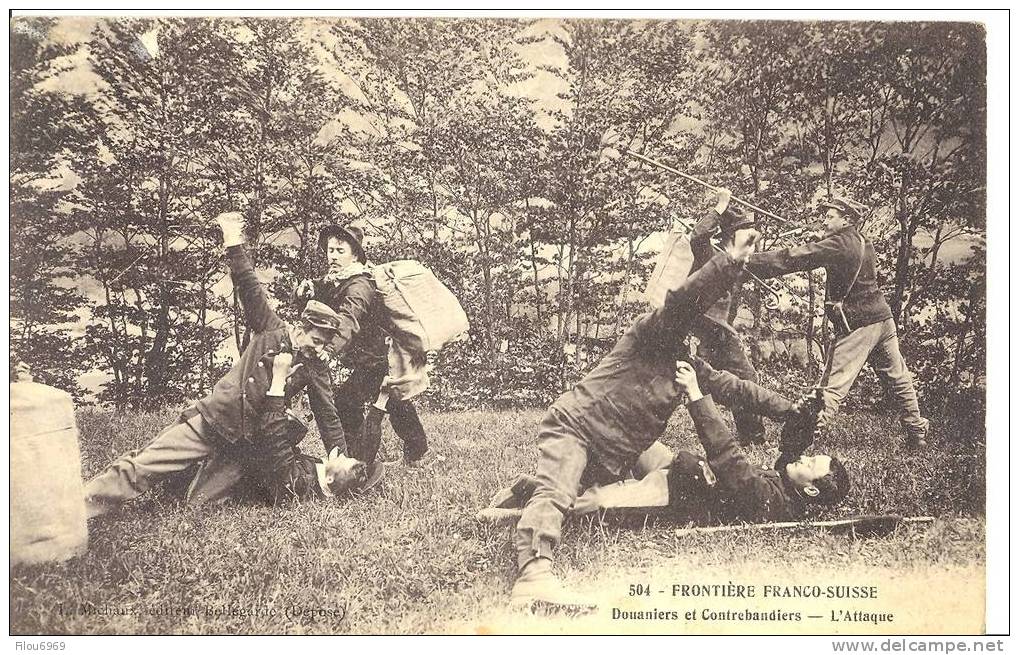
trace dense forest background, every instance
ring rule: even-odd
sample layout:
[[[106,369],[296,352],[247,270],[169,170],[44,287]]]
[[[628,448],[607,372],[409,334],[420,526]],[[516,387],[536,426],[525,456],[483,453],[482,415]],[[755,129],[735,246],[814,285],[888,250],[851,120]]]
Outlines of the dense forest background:
[[[863,231],[878,249],[880,276],[928,412],[947,411],[966,399],[982,404],[985,361],[986,56],[983,30],[978,24],[928,23],[399,19],[130,19],[14,18],[11,23],[11,361],[30,364],[37,380],[69,390],[81,401],[144,409],[182,403],[207,392],[246,337],[210,219],[222,210],[242,210],[250,223],[257,265],[284,313],[292,286],[320,271],[316,232],[332,220],[363,226],[370,259],[416,258],[428,265],[459,297],[473,324],[469,339],[443,350],[428,401],[439,407],[542,405],[594,364],[633,318],[648,307],[641,294],[664,234],[680,219],[691,223],[711,204],[701,187],[603,147],[608,132],[628,148],[704,178],[803,226],[815,221],[818,199],[845,194],[870,207]],[[823,273],[787,277],[788,288],[776,304],[751,283],[739,289],[737,324],[761,367],[808,381],[828,332],[814,310],[823,302]],[[806,239],[781,237],[791,226],[759,215],[766,249]]]

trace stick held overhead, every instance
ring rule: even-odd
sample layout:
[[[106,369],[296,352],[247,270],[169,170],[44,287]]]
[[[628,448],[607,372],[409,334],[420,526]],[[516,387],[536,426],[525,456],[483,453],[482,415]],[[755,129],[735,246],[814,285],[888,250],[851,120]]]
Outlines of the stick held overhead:
[[[623,146],[609,146],[617,149],[622,153],[630,157],[672,173],[690,181],[712,190],[718,189],[713,185],[687,173],[658,161],[634,152]],[[756,212],[775,219],[784,224],[791,224],[792,221],[775,214],[749,202],[735,196],[731,196],[731,201],[738,203]]]

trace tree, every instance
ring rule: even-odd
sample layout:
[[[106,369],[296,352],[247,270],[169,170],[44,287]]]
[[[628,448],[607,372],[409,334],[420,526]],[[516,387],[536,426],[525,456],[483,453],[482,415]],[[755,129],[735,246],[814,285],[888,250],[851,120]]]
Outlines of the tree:
[[[157,21],[122,20],[100,23],[89,45],[91,68],[105,84],[95,110],[103,127],[101,144],[112,165],[95,167],[96,183],[80,189],[83,214],[93,221],[82,226],[93,235],[95,277],[106,285],[111,303],[97,308],[96,321],[90,326],[99,344],[107,325],[121,324],[109,337],[120,336],[119,350],[106,360],[124,374],[107,387],[108,396],[119,403],[155,405],[179,401],[205,382],[194,364],[206,361],[209,340],[215,340],[215,330],[190,318],[197,310],[204,320],[210,286],[191,284],[211,273],[210,251],[201,238],[207,228],[202,220],[209,216],[188,200],[196,165],[235,107],[223,83],[230,80],[238,61],[233,47],[217,33],[217,23],[164,19]],[[126,264],[117,273],[103,264],[120,260]],[[101,197],[112,190],[117,207]]]
[[[70,329],[85,301],[76,284],[78,277],[73,265],[71,238],[76,228],[64,202],[68,192],[63,163],[70,153],[80,150],[87,139],[88,110],[81,98],[45,89],[41,83],[66,71],[71,47],[54,43],[48,35],[56,20],[46,18],[18,18],[12,20],[10,82],[11,128],[10,159],[10,295],[12,367],[17,360],[29,364],[37,380],[81,395],[76,379],[83,369],[80,345]]]
[[[929,24],[897,25],[886,29],[880,44],[878,68],[886,73],[877,83],[887,87],[870,101],[873,106],[884,104],[870,113],[884,120],[872,126],[869,156],[851,179],[852,187],[872,204],[888,207],[892,225],[896,232],[892,270],[895,278],[889,300],[895,320],[904,326],[910,318],[902,310],[910,304],[910,296],[916,292],[914,272],[921,260],[913,243],[921,229],[934,236],[933,257],[926,276],[919,276],[920,283],[929,282],[937,260],[937,251],[945,240],[983,226],[986,131],[985,53],[982,28],[974,24]]]

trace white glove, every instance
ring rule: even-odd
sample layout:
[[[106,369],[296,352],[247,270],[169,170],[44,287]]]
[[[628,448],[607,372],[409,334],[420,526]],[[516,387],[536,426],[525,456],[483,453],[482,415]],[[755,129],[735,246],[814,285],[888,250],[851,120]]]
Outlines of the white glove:
[[[312,280],[306,279],[299,284],[295,291],[295,297],[298,299],[309,300],[313,298],[315,294],[314,284]]]
[[[716,204],[713,210],[719,215],[723,214],[729,206],[732,194],[730,190],[726,188],[718,188],[716,191]]]
[[[245,243],[244,230],[245,223],[243,215],[239,212],[225,212],[220,214],[214,219],[221,229],[223,236],[223,242],[225,247],[240,245]]]

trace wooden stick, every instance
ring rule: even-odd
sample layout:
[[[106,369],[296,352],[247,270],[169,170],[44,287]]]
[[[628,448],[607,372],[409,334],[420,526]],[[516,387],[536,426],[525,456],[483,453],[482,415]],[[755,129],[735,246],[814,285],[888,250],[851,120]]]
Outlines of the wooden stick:
[[[876,515],[836,520],[808,522],[786,522],[728,525],[677,529],[674,534],[681,537],[696,534],[727,533],[745,531],[765,531],[804,528],[828,528],[858,525],[864,526],[868,523],[884,520],[893,521],[898,523],[925,524],[933,523],[935,517],[901,517],[897,515]]]
[[[621,152],[639,160],[667,171],[712,190],[718,191],[717,187],[686,173],[640,154],[631,151],[625,147],[619,146]],[[731,196],[730,200],[742,205],[757,212],[775,219],[785,224],[789,224],[793,222],[742,199],[735,196]]]

